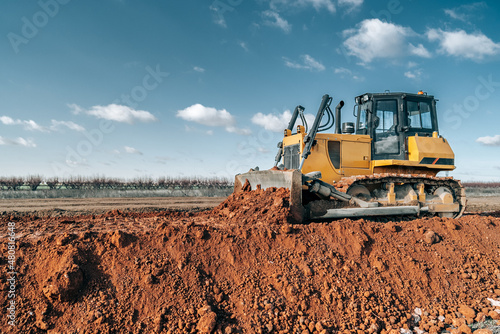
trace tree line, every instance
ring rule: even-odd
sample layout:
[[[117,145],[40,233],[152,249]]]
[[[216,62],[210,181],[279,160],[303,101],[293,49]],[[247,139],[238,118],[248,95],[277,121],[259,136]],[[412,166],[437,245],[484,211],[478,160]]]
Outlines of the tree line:
[[[39,175],[30,175],[25,177],[0,177],[0,190],[30,190],[34,191],[39,190],[66,189],[84,189],[97,190],[102,189],[125,190],[145,190],[178,189],[214,188],[219,189],[228,188],[233,186],[233,182],[227,178],[215,177],[166,177],[164,176],[156,178],[148,177],[139,177],[128,180],[102,176],[95,176],[91,177],[83,176],[73,176],[65,178],[52,177],[46,178]]]

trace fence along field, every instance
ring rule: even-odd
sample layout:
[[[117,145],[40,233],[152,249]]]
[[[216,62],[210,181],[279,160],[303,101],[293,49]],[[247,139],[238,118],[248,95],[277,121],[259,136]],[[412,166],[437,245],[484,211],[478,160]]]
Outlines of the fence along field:
[[[466,189],[466,195],[469,197],[487,197],[500,196],[500,182],[463,182],[463,184]]]
[[[232,191],[233,185],[231,180],[222,178],[185,177],[181,178],[165,177],[154,178],[148,177],[140,177],[129,180],[99,176],[91,177],[77,176],[61,179],[56,177],[50,178],[44,178],[38,175],[32,175],[25,177],[0,177],[0,199],[25,198],[53,198],[72,197],[79,198],[102,197],[184,197],[193,196],[224,197],[229,195]]]

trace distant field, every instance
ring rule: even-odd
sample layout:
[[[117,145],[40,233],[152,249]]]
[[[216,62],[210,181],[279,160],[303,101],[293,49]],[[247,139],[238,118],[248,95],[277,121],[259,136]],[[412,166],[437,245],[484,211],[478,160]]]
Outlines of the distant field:
[[[0,191],[0,199],[24,199],[79,198],[134,198],[157,197],[226,197],[234,190],[231,185],[226,187],[195,187],[185,188],[163,189],[132,189],[128,190],[112,189],[49,189],[30,191],[32,190],[6,190]]]
[[[466,195],[472,197],[483,197],[496,196],[500,196],[500,187],[466,187]]]
[[[500,182],[462,182],[463,186],[467,188],[500,188]]]
[[[43,216],[47,215],[52,216],[66,215],[99,214],[114,210],[118,210],[140,212],[144,212],[164,210],[170,210],[193,211],[210,209],[221,203],[227,197],[162,197],[124,198],[59,198],[37,199],[5,199],[0,201],[0,214],[23,213],[29,213]]]
[[[57,178],[43,178],[39,176],[31,176],[27,177],[0,177],[0,199],[23,199],[46,198],[101,198],[114,197],[119,198],[124,197],[128,198],[135,197],[191,197],[195,196],[216,197],[226,197],[232,192],[233,186],[230,180],[222,178],[176,178],[162,177],[155,179],[147,177],[126,180],[102,177],[73,177],[61,180]]]

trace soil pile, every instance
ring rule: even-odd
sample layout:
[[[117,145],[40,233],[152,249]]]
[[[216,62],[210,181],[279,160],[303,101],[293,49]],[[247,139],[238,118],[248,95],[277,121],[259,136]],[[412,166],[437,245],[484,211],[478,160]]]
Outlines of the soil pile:
[[[263,190],[257,187],[257,189],[250,191],[244,188],[244,191],[231,194],[227,199],[218,206],[212,210],[209,214],[223,220],[226,224],[253,224],[263,224],[267,225],[287,223],[290,219],[290,211],[289,206],[290,190],[283,188],[277,188],[273,187]]]
[[[494,216],[466,215],[459,219],[430,218],[384,223],[367,220],[342,220],[301,225],[287,223],[287,191],[276,190],[234,194],[212,211],[195,213],[185,212],[137,213],[113,211],[106,214],[68,217],[1,216],[3,248],[0,264],[7,268],[7,222],[14,221],[17,239],[16,328],[11,328],[5,319],[0,325],[1,333],[322,333],[400,333],[402,328],[436,333],[445,328],[456,328],[456,333],[469,331],[468,324],[487,319],[500,319],[500,306],[494,306],[500,298],[500,218]],[[7,309],[7,285],[0,295],[0,303]],[[0,278],[6,283],[7,270],[3,270]]]

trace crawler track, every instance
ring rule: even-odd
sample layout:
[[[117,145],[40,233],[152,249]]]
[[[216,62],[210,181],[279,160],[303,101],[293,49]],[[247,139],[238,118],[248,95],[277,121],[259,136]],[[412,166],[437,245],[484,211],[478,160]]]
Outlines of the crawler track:
[[[429,195],[433,193],[438,187],[445,187],[451,190],[455,202],[460,204],[460,212],[454,217],[456,218],[461,217],[466,207],[466,199],[465,190],[460,181],[452,178],[453,177],[434,177],[423,174],[416,175],[408,174],[397,174],[388,173],[384,174],[363,175],[344,178],[339,182],[335,183],[334,185],[338,190],[346,193],[356,185],[361,185],[366,187],[369,189],[380,189],[384,183],[409,184],[413,186],[420,183],[423,183],[425,187],[425,193]]]

